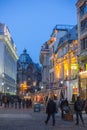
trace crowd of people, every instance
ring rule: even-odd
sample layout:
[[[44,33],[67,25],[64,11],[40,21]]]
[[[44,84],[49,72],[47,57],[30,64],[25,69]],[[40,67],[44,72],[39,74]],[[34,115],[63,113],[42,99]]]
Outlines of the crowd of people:
[[[52,124],[54,127],[55,123],[55,113],[57,112],[58,108],[57,108],[58,106],[61,111],[61,118],[64,119],[64,115],[67,114],[68,114],[72,113],[73,116],[73,113],[70,107],[69,103],[67,99],[66,97],[66,99],[62,98],[60,100],[58,105],[54,100],[53,97],[50,97],[47,103],[46,108],[47,117],[45,121],[45,124],[47,124],[51,116],[52,116]],[[83,125],[84,125],[84,121],[82,113],[83,109],[87,115],[87,98],[86,100],[82,100],[79,95],[78,97],[77,95],[77,99],[74,103],[74,112],[76,115],[76,125],[79,125],[79,118],[80,118]]]
[[[52,117],[52,124],[54,127],[55,123],[55,113],[59,112],[57,111],[60,110],[61,112],[61,118],[64,119],[65,114],[67,114],[71,112],[72,112],[73,115],[73,113],[70,107],[70,105],[67,99],[66,97],[66,99],[62,98],[57,102],[55,101],[53,97],[49,97],[51,98],[46,98],[46,102],[45,105],[47,117],[45,121],[45,124],[47,124],[50,119],[51,115]],[[13,96],[9,97],[5,96],[1,99],[0,97],[0,106],[4,107],[5,108],[13,108],[17,109],[17,108],[19,109],[24,108],[22,109],[26,108],[30,108],[34,105],[31,104],[33,104],[31,98],[27,99],[22,98],[22,99],[18,97],[11,97]],[[74,103],[74,112],[76,115],[76,125],[79,125],[79,120],[80,118],[83,125],[84,125],[84,121],[82,111],[84,110],[87,115],[87,98],[86,100],[82,100],[80,96],[77,96],[77,100]]]
[[[32,100],[30,99],[23,99],[25,98],[22,99],[18,97],[11,97],[5,96],[1,99],[0,100],[0,106],[4,107],[5,108],[16,108],[14,109],[20,108],[18,109],[24,108],[28,108],[32,107]]]

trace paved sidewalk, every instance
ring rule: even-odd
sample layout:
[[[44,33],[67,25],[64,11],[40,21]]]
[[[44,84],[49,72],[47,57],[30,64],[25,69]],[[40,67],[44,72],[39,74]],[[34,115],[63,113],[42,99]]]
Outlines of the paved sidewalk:
[[[74,117],[74,121],[68,122],[70,121],[67,121],[61,120],[60,114],[57,114],[56,117],[56,125],[54,126],[52,126],[52,120],[51,118],[48,124],[49,125],[45,125],[44,121],[45,121],[47,114],[46,116],[45,112],[41,111],[42,112],[35,112],[31,109],[23,109],[25,110],[21,109],[22,110],[16,109],[18,110],[14,109],[0,109],[0,130],[87,130],[87,115],[85,114],[83,114],[85,122],[85,128],[81,123],[81,121],[79,126],[77,126],[75,124],[75,115]]]

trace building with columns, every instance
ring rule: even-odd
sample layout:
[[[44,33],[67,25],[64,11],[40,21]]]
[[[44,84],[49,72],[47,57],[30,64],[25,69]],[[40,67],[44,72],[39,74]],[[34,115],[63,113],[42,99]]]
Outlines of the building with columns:
[[[0,23],[0,93],[6,94],[8,93],[14,95],[12,94],[16,94],[16,82],[17,66],[17,61],[18,57],[15,43],[14,43],[9,30],[7,26],[5,25],[7,24],[4,24]]]
[[[62,37],[60,38],[59,43],[57,49],[55,53],[54,60],[54,71],[55,83],[58,88],[59,97],[61,98],[61,95],[60,95],[62,92],[62,96],[66,98],[70,101],[72,100],[72,95],[77,96],[78,94],[78,49],[77,32],[77,26],[73,26],[75,27],[72,27],[72,29],[68,30],[66,34]]]
[[[60,38],[64,36],[67,32],[68,30],[72,28],[72,26],[70,25],[56,25],[53,30],[52,35],[51,33],[51,37],[48,41],[49,48],[51,53],[50,52],[49,62],[49,66],[50,66],[49,70],[49,74],[50,88],[57,87],[58,86],[55,80],[54,71],[54,55],[56,50],[57,50]]]
[[[42,82],[45,89],[49,89],[49,93],[51,92],[58,96],[59,99],[61,95],[61,90],[62,90],[64,97],[68,97],[71,90],[71,96],[69,98],[70,101],[72,97],[72,89],[69,88],[72,88],[74,86],[76,87],[74,88],[78,87],[78,85],[71,85],[72,87],[69,87],[70,86],[69,77],[70,73],[69,75],[70,68],[68,71],[68,67],[71,68],[71,63],[69,67],[69,61],[72,61],[72,68],[75,68],[74,64],[75,66],[75,63],[77,67],[77,61],[76,57],[73,56],[75,55],[77,55],[77,36],[76,32],[77,30],[77,26],[67,25],[56,25],[51,35],[51,38],[44,44],[43,45],[41,49],[40,56],[40,61],[42,65]],[[72,73],[72,80],[77,78],[74,69]],[[65,87],[67,87],[67,91],[65,91]],[[72,51],[74,51],[74,55],[72,53],[71,55]],[[73,60],[71,60],[70,56],[71,56]],[[71,42],[73,44],[70,46]],[[70,50],[71,48],[71,53],[69,52]],[[66,56],[66,60],[65,62],[65,58]],[[75,82],[74,80],[73,83]],[[78,84],[77,82],[76,84]]]
[[[78,0],[76,4],[77,10],[77,16],[78,20],[76,21],[78,21],[77,26],[78,24],[78,41],[79,45],[78,43],[79,53],[79,88],[81,97],[85,99],[87,98],[87,0]]]

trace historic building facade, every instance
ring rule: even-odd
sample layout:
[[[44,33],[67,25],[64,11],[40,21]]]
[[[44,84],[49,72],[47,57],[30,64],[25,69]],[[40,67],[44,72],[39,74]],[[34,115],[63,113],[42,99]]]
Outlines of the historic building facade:
[[[50,66],[49,70],[49,74],[50,88],[57,87],[58,86],[55,79],[54,72],[54,55],[56,50],[57,50],[60,38],[63,37],[72,26],[68,25],[56,25],[53,30],[52,35],[51,33],[51,37],[48,41],[49,48],[50,50],[49,65]]]
[[[7,93],[12,94],[16,94],[16,80],[17,66],[17,62],[18,56],[16,51],[16,47],[10,34],[8,27],[4,24],[0,23],[0,93],[7,94]]]
[[[28,93],[32,93],[39,90],[40,88],[39,84],[41,81],[41,67],[37,64],[34,63],[31,58],[27,52],[27,51],[28,50],[24,49],[23,53],[20,55],[17,63],[17,92],[19,96],[25,96],[30,94]]]
[[[61,95],[61,90],[64,96],[64,97],[69,97],[69,98],[71,101],[72,95],[72,91],[74,91],[78,88],[77,75],[77,71],[79,70],[75,70],[73,69],[78,69],[77,56],[76,58],[77,52],[77,36],[76,32],[77,30],[77,26],[74,27],[70,25],[56,25],[51,35],[51,38],[42,46],[40,56],[41,59],[40,59],[42,66],[42,81],[44,76],[46,86],[49,86],[44,88],[48,89],[46,91],[50,93],[51,92],[54,94],[52,95],[57,95],[59,99]],[[71,79],[72,80],[72,84],[70,84],[69,79]],[[75,79],[76,81],[75,85],[74,86]],[[69,94],[71,94],[70,97],[69,96]],[[76,93],[74,92],[73,92],[74,94]],[[70,69],[73,68],[72,70]],[[69,74],[72,73],[71,75]],[[75,86],[75,89],[74,88]],[[72,89],[73,87],[73,90]]]
[[[54,28],[50,38],[47,42],[50,52],[48,59],[49,59],[49,89],[52,90],[58,90],[57,93],[60,99],[61,97],[61,95],[68,98],[69,101],[71,101],[73,97],[77,97],[77,95],[81,95],[82,98],[85,99],[87,98],[87,0],[78,0],[76,4],[77,9],[77,13],[78,21],[77,26],[67,26],[61,25],[63,26],[58,25]],[[44,57],[44,52],[43,55]],[[42,65],[43,67],[43,62]]]
[[[80,67],[79,72],[79,82],[80,94],[84,99],[87,98],[87,0],[78,0],[76,4],[77,9],[78,23],[77,22],[78,26],[78,39],[79,47],[78,45],[79,51],[79,69]]]
[[[78,49],[77,32],[77,26],[74,27],[73,26],[71,30],[70,28],[64,36],[60,38],[57,49],[55,53],[54,62],[54,73],[55,81],[59,89],[59,96],[61,99],[61,95],[62,96],[66,98],[70,101],[72,100],[72,95],[77,96],[78,94]]]

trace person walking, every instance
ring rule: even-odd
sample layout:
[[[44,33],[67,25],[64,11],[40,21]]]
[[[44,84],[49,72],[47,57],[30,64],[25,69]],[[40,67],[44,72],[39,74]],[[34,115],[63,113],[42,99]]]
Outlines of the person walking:
[[[56,108],[56,104],[53,99],[52,97],[50,98],[49,98],[46,109],[47,117],[47,118],[45,122],[47,124],[51,116],[52,116],[52,124],[54,127],[55,123],[55,118]]]
[[[62,120],[64,117],[64,111],[65,103],[65,99],[63,97],[61,100],[60,98],[60,103],[61,115]],[[66,103],[67,105],[67,102]]]
[[[83,107],[83,103],[79,95],[77,98],[77,99],[74,104],[74,109],[76,113],[76,125],[79,125],[79,116],[81,120],[83,125],[84,125],[84,122],[82,114]]]

